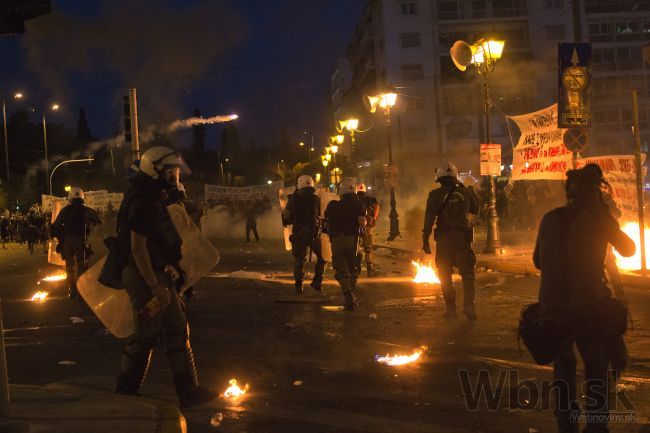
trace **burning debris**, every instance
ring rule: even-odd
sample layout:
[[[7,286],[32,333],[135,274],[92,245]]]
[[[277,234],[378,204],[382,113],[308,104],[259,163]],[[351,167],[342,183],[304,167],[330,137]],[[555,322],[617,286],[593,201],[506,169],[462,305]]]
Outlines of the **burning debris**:
[[[40,281],[49,282],[56,282],[65,280],[67,278],[67,274],[64,272],[60,272],[52,275],[47,276]]]
[[[229,386],[226,390],[223,395],[226,399],[235,400],[241,397],[246,394],[249,389],[249,385],[247,384],[242,388],[238,386],[237,380],[233,378],[229,382]]]
[[[38,291],[31,297],[31,301],[34,302],[44,302],[47,297],[48,297],[49,293],[50,292],[44,291]]]
[[[637,270],[641,269],[641,260],[640,243],[639,224],[636,222],[628,222],[622,225],[621,230],[633,240],[636,246],[636,251],[634,255],[630,257],[623,257],[615,253],[618,266],[620,270],[629,271]],[[647,246],[650,245],[650,227],[645,226],[645,242]],[[646,259],[647,265],[646,267],[650,267],[650,254]]]
[[[412,261],[412,265],[416,268],[416,275],[412,281],[416,283],[425,284],[440,284],[441,282],[435,270],[432,265],[431,261],[425,264],[425,263],[418,261]]]
[[[379,363],[385,364],[391,366],[400,366],[408,364],[415,363],[427,349],[426,345],[421,347],[417,349],[410,355],[390,355],[386,354],[385,356],[376,355],[375,360]]]

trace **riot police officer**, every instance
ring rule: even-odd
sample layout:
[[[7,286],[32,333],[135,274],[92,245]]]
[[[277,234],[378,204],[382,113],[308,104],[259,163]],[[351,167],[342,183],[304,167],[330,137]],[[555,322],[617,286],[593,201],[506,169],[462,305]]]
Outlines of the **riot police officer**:
[[[476,315],[474,303],[475,291],[475,270],[476,258],[472,249],[473,231],[468,219],[468,214],[477,214],[479,210],[479,200],[472,187],[466,187],[458,181],[458,168],[452,164],[436,168],[436,179],[442,186],[430,192],[426,208],[423,232],[423,251],[430,255],[429,237],[435,223],[434,239],[436,243],[436,255],[435,259],[442,285],[442,289],[445,302],[445,318],[456,318],[456,294],[452,281],[454,266],[459,269],[462,279],[464,291],[464,304],[463,313],[471,320],[476,320]]]
[[[339,200],[330,201],[325,211],[325,219],[332,246],[332,261],[335,272],[335,277],[338,281],[345,298],[345,309],[352,310],[356,308],[357,302],[354,292],[356,287],[359,270],[357,266],[357,257],[359,246],[359,241],[366,223],[366,209],[356,194],[356,184],[351,178],[345,178],[340,183],[338,187]]]
[[[170,202],[168,192],[178,187],[181,171],[187,168],[179,153],[167,147],[155,146],[147,150],[142,156],[138,172],[133,175],[130,186],[120,207],[117,224],[119,257],[125,261],[122,273],[122,281],[129,296],[137,318],[135,331],[123,351],[121,373],[117,380],[116,393],[137,395],[145,378],[153,350],[159,338],[163,335],[181,407],[188,407],[209,401],[217,397],[217,393],[199,386],[189,336],[189,326],[176,288],[182,285],[184,273],[180,266],[182,240],[174,225],[167,207]]]
[[[367,189],[365,184],[361,183],[357,187],[357,196],[366,209],[366,223],[362,238],[363,254],[360,251],[358,258],[358,268],[361,269],[362,260],[362,256],[365,255],[365,262],[368,276],[370,277],[374,275],[373,266],[373,230],[379,215],[380,208],[376,198],[367,195]]]
[[[87,270],[89,260],[92,255],[92,251],[88,243],[88,237],[92,227],[102,223],[101,218],[95,210],[85,206],[85,193],[81,188],[73,187],[68,194],[69,204],[60,211],[52,227],[52,237],[58,238],[57,250],[65,261],[68,286],[68,297],[74,299],[78,297],[78,293],[76,284],[80,275]]]
[[[294,270],[295,290],[297,294],[303,293],[303,280],[305,272],[304,268],[310,251],[314,253],[317,259],[314,272],[314,276],[311,283],[312,288],[317,291],[322,291],[323,274],[325,270],[325,262],[322,256],[320,240],[320,214],[321,208],[320,199],[315,193],[314,182],[310,175],[302,175],[298,179],[296,192],[288,197],[287,205],[283,211],[282,216],[284,226],[293,225],[290,238],[294,260]]]

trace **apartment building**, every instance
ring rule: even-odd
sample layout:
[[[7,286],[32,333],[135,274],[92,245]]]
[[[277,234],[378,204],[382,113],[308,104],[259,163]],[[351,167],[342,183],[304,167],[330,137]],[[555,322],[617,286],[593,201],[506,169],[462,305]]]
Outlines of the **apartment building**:
[[[448,52],[452,44],[460,39],[471,43],[483,37],[501,38],[506,41],[503,57],[489,76],[490,90],[493,103],[491,121],[492,141],[503,144],[504,159],[508,159],[517,134],[516,127],[506,121],[505,115],[517,115],[546,107],[556,101],[558,80],[557,43],[574,41],[576,34],[593,45],[592,115],[590,154],[628,153],[632,150],[630,89],[639,89],[641,101],[641,125],[643,134],[648,118],[648,73],[641,51],[650,36],[650,1],[581,0],[575,17],[571,0],[369,0],[348,47],[347,59],[351,73],[348,83],[338,82],[332,89],[337,98],[332,107],[336,117],[349,113],[359,116],[365,125],[376,124],[368,133],[359,135],[359,158],[383,158],[385,145],[381,128],[381,116],[368,114],[361,103],[362,94],[375,92],[390,84],[397,88],[400,95],[393,116],[393,140],[397,162],[401,167],[420,166],[427,167],[444,159],[453,158],[463,170],[478,169],[478,145],[485,140],[484,96],[481,85],[483,78],[472,68],[460,73],[453,64]]]

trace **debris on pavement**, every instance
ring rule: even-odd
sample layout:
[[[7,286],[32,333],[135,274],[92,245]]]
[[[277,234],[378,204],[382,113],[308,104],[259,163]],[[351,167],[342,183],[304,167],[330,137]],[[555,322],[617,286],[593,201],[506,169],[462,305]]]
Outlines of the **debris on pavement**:
[[[58,362],[58,365],[67,366],[74,366],[78,365],[75,361],[65,360]]]
[[[295,380],[293,383],[294,386],[302,386],[304,382],[301,380]]]
[[[82,318],[74,316],[70,317],[70,319],[73,324],[84,323],[84,320]]]
[[[210,420],[210,424],[212,427],[216,428],[220,427],[222,420],[223,422],[224,417],[223,413],[219,412],[217,412],[212,416]]]

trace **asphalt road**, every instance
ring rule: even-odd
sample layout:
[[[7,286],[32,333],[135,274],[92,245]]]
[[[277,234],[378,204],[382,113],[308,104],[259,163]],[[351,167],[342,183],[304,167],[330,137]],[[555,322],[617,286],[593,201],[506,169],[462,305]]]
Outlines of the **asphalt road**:
[[[197,285],[199,299],[188,304],[192,342],[202,383],[223,393],[231,377],[251,385],[248,394],[235,404],[220,400],[185,412],[190,432],[470,432],[555,432],[551,411],[541,408],[517,408],[515,390],[525,380],[550,380],[549,368],[536,366],[522,345],[520,354],[515,327],[522,307],[535,299],[539,280],[484,271],[478,274],[477,322],[470,322],[461,317],[452,321],[442,319],[443,303],[439,287],[411,283],[413,272],[408,258],[379,250],[380,277],[359,280],[360,308],[353,313],[322,308],[342,305],[342,297],[330,270],[326,275],[326,297],[307,290],[300,298],[293,294],[290,257],[276,241],[263,241],[260,245],[233,241],[215,241],[223,256],[216,270]],[[32,384],[71,382],[106,390],[112,389],[124,342],[105,334],[100,323],[82,302],[66,300],[64,283],[49,284],[50,297],[43,303],[30,302],[29,297],[47,283],[35,284],[54,270],[43,253],[31,256],[16,246],[0,251],[1,290],[10,382]],[[639,290],[629,293],[636,327],[627,337],[634,364],[623,384],[636,408],[637,423],[612,424],[612,432],[650,431],[648,416],[650,412],[650,354],[648,293]],[[157,351],[143,394],[176,401],[163,347]],[[484,397],[474,409],[470,398],[481,370],[496,385],[501,373],[505,379],[499,404],[489,409]],[[377,364],[375,355],[411,353],[422,345],[428,348],[417,363],[398,368]],[[217,431],[210,424],[210,419],[219,412],[225,417]],[[518,397],[522,405],[531,398],[523,389]],[[250,272],[239,279],[229,275],[236,271]],[[60,361],[72,361],[74,365],[60,365]]]

